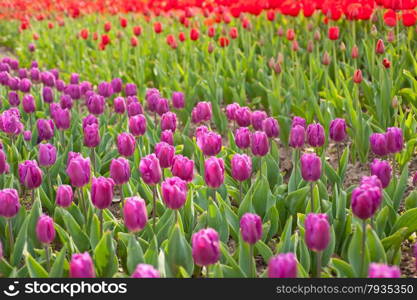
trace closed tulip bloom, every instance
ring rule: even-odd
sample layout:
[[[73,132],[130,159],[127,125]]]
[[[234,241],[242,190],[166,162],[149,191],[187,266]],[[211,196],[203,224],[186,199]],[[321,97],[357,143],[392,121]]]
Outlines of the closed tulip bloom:
[[[42,97],[44,102],[47,103],[52,103],[54,101],[54,97],[53,90],[49,87],[47,86],[43,88],[42,93]]]
[[[52,120],[43,119],[39,119],[37,120],[38,138],[38,142],[43,140],[47,140],[51,139],[54,135],[54,124]]]
[[[205,228],[207,229],[202,229],[196,233],[193,234],[192,239],[192,253],[193,259],[196,265],[201,266],[206,266],[214,264],[219,260],[220,256],[220,246],[219,235],[214,229],[210,228]]]
[[[402,130],[400,128],[396,127],[390,127],[389,129],[388,127],[386,134],[385,134],[387,142],[387,148],[388,152],[392,153],[396,153],[401,152],[404,146],[404,142]]]
[[[33,96],[29,94],[26,94],[23,98],[22,100],[23,110],[27,113],[29,114],[35,112],[35,102]]]
[[[24,131],[23,133],[23,137],[25,141],[30,141],[32,138],[32,132],[28,130],[29,131]]]
[[[361,178],[360,185],[365,186],[377,187],[380,189],[382,189],[382,184],[378,177],[374,175],[370,175],[372,176],[364,176]]]
[[[236,110],[235,115],[237,124],[242,127],[247,127],[251,124],[252,114],[252,113],[248,107],[241,107]]]
[[[56,203],[58,206],[65,207],[69,207],[71,204],[73,200],[73,192],[71,186],[67,185],[60,185],[57,190],[56,197]]]
[[[251,121],[252,125],[255,130],[263,130],[262,124],[263,122],[267,117],[267,116],[266,112],[257,110],[259,111],[256,111],[252,112],[251,117]]]
[[[77,84],[69,84],[69,85],[65,87],[65,94],[69,95],[73,100],[77,100],[81,98],[81,89],[79,85]]]
[[[8,188],[6,189],[0,190],[0,216],[7,218],[11,218],[15,216],[18,212],[20,208],[19,197],[17,191],[18,190]]]
[[[73,254],[70,263],[70,268],[69,272],[71,278],[94,278],[95,276],[94,265],[92,260],[88,252],[83,252],[85,253],[79,253]]]
[[[169,168],[172,166],[175,153],[175,148],[172,146],[164,142],[160,142],[155,145],[155,153],[159,161],[161,168]]]
[[[125,87],[125,92],[126,96],[136,96],[137,94],[137,89],[135,84],[133,83],[127,83]]]
[[[262,128],[263,130],[269,138],[275,138],[279,136],[280,130],[279,124],[277,120],[271,117],[269,117],[264,120],[262,124]]]
[[[123,157],[119,157],[119,158],[112,159],[110,166],[110,176],[117,185],[126,184],[129,180],[131,175],[131,171],[129,163],[129,161]]]
[[[385,48],[384,43],[382,39],[379,39],[376,44],[375,51],[376,54],[383,54],[385,52]]]
[[[77,187],[82,187],[89,183],[90,179],[91,171],[90,158],[83,158],[79,153],[75,153],[72,159],[70,153],[68,155],[69,157],[66,171],[69,177],[70,177],[71,185]]]
[[[387,187],[389,185],[391,178],[392,170],[390,165],[388,161],[381,160],[377,159],[374,159],[374,160],[370,166],[371,172],[371,174],[377,176],[381,182],[383,188]]]
[[[359,218],[365,220],[373,216],[380,205],[382,200],[382,193],[380,188],[376,186],[365,185],[361,185],[353,190],[351,198],[351,206],[353,214]]]
[[[241,127],[235,130],[235,142],[237,146],[241,149],[247,149],[250,145],[252,137],[252,134],[250,130],[246,127]]]
[[[171,171],[173,175],[178,177],[188,182],[192,181],[193,180],[194,170],[194,161],[184,156],[180,155],[176,155],[174,158],[172,168],[171,166]]]
[[[3,149],[0,149],[0,174],[2,174],[6,173],[7,160],[5,152],[4,153]]]
[[[58,107],[53,116],[54,122],[58,130],[66,130],[70,128],[71,120],[71,111],[68,109],[63,109],[60,107]]]
[[[167,99],[163,98],[159,98],[159,99],[156,105],[156,112],[161,116],[167,112],[169,111],[169,104]]]
[[[207,185],[212,188],[216,189],[218,188],[223,184],[224,180],[224,173],[225,169],[224,162],[222,158],[213,157],[209,157],[205,162],[204,178]]]
[[[359,56],[359,50],[357,46],[355,44],[352,48],[351,52],[351,56],[354,60],[355,59]]]
[[[262,221],[260,217],[256,214],[250,213],[245,213],[242,217],[240,221],[240,231],[242,235],[243,240],[248,243],[250,244],[254,244],[261,239],[262,235]]]
[[[123,82],[121,78],[114,78],[113,80],[112,78],[111,85],[114,93],[120,93],[122,90]]]
[[[172,177],[168,178],[161,184],[162,198],[166,206],[171,209],[179,209],[185,204],[187,196],[187,183],[179,177]]]
[[[227,117],[229,121],[235,121],[236,119],[236,112],[239,107],[240,109],[240,105],[237,103],[231,103],[233,104],[228,104],[226,107],[226,117]]]
[[[8,95],[8,98],[10,106],[19,106],[20,102],[19,96],[17,92],[13,91],[10,91]]]
[[[353,77],[353,81],[358,84],[361,83],[363,79],[362,72],[360,69],[357,69],[354,73]]]
[[[322,251],[326,249],[330,241],[330,227],[327,215],[323,214],[309,213],[305,220],[305,233],[306,243],[309,249],[316,251]]]
[[[306,153],[302,155],[301,160],[301,170],[302,176],[305,181],[316,181],[320,179],[321,175],[322,166],[320,158],[314,153]]]
[[[142,158],[139,165],[139,170],[142,178],[145,183],[149,185],[154,185],[160,182],[162,175],[162,173],[159,161],[156,155],[155,154],[151,154]]]
[[[145,134],[147,124],[146,119],[144,115],[138,114],[140,115],[136,115],[129,118],[129,131],[135,136],[141,136]]]
[[[320,147],[324,145],[325,141],[325,134],[324,129],[322,125],[318,123],[315,123],[308,125],[306,133],[308,143],[313,147]]]
[[[113,89],[111,84],[107,82],[100,82],[98,86],[98,94],[103,97],[106,98],[110,97],[113,93]]]
[[[185,98],[184,93],[180,92],[173,92],[172,96],[172,100],[173,106],[175,109],[183,109],[185,106]]]
[[[127,104],[127,106],[128,116],[130,117],[138,115],[143,114],[143,109],[141,104],[140,103],[140,102],[133,101]]]
[[[83,118],[82,123],[83,130],[84,130],[86,126],[93,124],[99,125],[98,119],[93,115],[89,114],[91,115],[86,116],[88,117]]]
[[[89,112],[94,115],[98,115],[103,114],[105,107],[105,99],[103,96],[95,94],[92,94],[88,99],[86,104]]]
[[[165,130],[161,132],[161,134],[160,138],[161,142],[165,142],[171,145],[174,145],[174,139],[173,132],[170,130]]]
[[[399,278],[401,277],[401,273],[400,269],[396,266],[390,266],[385,264],[379,263],[371,263],[369,266],[368,274],[368,278]]]
[[[305,130],[303,126],[299,125],[294,125],[290,130],[289,145],[294,148],[301,148],[304,146],[305,136]]]
[[[20,182],[20,183],[28,189],[35,189],[39,187],[42,183],[42,180],[43,174],[36,161],[26,160],[26,161],[18,165],[18,171]]]
[[[373,133],[370,137],[370,144],[372,152],[376,154],[376,155],[383,156],[387,155],[389,152],[388,153],[387,139],[385,134],[379,133]]]
[[[192,122],[194,123],[198,123],[206,121],[210,121],[212,117],[212,106],[210,102],[200,102],[193,108],[192,113]]]
[[[84,137],[84,144],[86,147],[93,148],[98,146],[100,142],[101,138],[100,137],[99,129],[97,124],[93,123],[94,124],[88,125],[86,126],[83,131]]]
[[[161,118],[161,130],[170,130],[173,132],[175,132],[177,124],[177,121],[176,114],[172,112],[167,112],[163,114]]]
[[[132,232],[136,232],[142,230],[146,226],[148,219],[145,201],[139,197],[131,197],[126,199],[123,208],[123,213],[125,225],[128,229],[128,230]]]
[[[231,161],[231,170],[232,176],[234,179],[242,182],[250,178],[252,173],[252,162],[250,157],[245,154],[234,154],[234,155]]]
[[[307,124],[305,119],[301,117],[295,116],[294,116],[292,120],[292,124],[291,127],[296,127],[294,126],[298,125],[302,126],[305,130],[307,128]]]
[[[92,182],[91,191],[91,198],[93,205],[99,209],[103,209],[107,208],[111,205],[113,198],[114,187],[114,183],[113,179],[109,178],[101,177],[93,178]]]
[[[71,109],[73,105],[73,103],[72,98],[68,95],[67,95],[63,94],[65,95],[61,95],[60,100],[60,104],[61,108],[66,109]]]
[[[23,130],[23,125],[20,120],[20,115],[19,111],[15,108],[11,108],[3,112],[0,116],[0,130],[5,132],[6,134],[11,135],[16,135],[20,134]]]
[[[329,135],[330,133],[330,138],[336,142],[340,142],[344,140],[345,139],[347,134],[346,129],[347,128],[346,123],[344,119],[337,118],[337,119],[332,120],[330,124]]]
[[[62,80],[57,80],[56,83],[56,87],[57,91],[62,92],[66,90],[66,86],[64,81]],[[72,97],[69,95],[68,95],[68,96]]]
[[[25,78],[21,80],[19,84],[19,90],[24,93],[29,93],[31,89],[31,85],[32,85],[30,80],[26,78]]]
[[[297,263],[296,256],[292,253],[282,253],[270,259],[268,266],[268,278],[297,278]]]
[[[258,131],[254,133],[253,132],[251,139],[251,148],[253,155],[258,156],[264,156],[268,153],[269,149],[269,143],[267,135],[264,132]]]
[[[328,31],[328,38],[331,40],[335,40],[339,39],[339,28],[336,26],[332,26],[334,27],[330,27]]]
[[[214,156],[218,154],[221,150],[222,146],[222,139],[220,135],[212,131],[208,131],[208,132],[200,134],[197,138],[197,144],[202,151],[204,155],[209,156]]]
[[[146,99],[148,107],[148,109],[152,112],[156,112],[157,105],[161,97],[159,93],[159,91],[154,91],[151,93],[152,92],[147,93]]]
[[[155,269],[152,265],[146,264],[138,264],[136,268],[131,277],[132,278],[160,278],[160,276],[159,271]]]
[[[113,106],[114,104],[114,109],[117,114],[124,114],[126,110],[126,105],[125,101],[123,97],[117,97],[114,99]]]
[[[50,244],[55,238],[56,233],[55,230],[54,226],[54,222],[52,218],[44,214],[43,215],[39,217],[36,227],[36,234],[39,241],[44,244]]]
[[[56,163],[56,155],[57,151],[55,147],[48,143],[46,144],[40,144],[39,147],[39,154],[38,158],[40,166],[49,167]]]
[[[119,134],[117,138],[117,147],[120,154],[126,157],[133,155],[135,148],[136,144],[134,136],[132,134],[124,132],[124,133]]]

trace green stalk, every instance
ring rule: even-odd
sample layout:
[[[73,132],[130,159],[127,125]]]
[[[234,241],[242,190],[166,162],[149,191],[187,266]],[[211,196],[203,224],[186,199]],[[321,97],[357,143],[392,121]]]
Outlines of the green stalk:
[[[13,231],[12,224],[12,220],[11,218],[7,218],[7,221],[9,233],[9,238],[10,252],[10,256],[11,254],[13,249],[14,243]]]
[[[47,270],[49,273],[50,269],[50,259],[49,248],[48,244],[44,244],[45,254],[47,266]]]
[[[361,269],[361,276],[365,276],[366,272],[365,265],[365,256],[366,238],[366,220],[363,220],[362,225],[362,246]]]

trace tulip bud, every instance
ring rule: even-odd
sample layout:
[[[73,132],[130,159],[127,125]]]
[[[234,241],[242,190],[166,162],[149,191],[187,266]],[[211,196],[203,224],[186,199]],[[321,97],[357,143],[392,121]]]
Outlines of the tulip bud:
[[[251,142],[252,133],[250,131],[247,127],[241,127],[235,130],[235,142],[237,146],[241,149],[245,149],[249,147]]]
[[[308,248],[314,251],[319,252],[325,250],[329,244],[330,240],[330,227],[327,215],[323,214],[309,213],[305,220],[305,237]]]
[[[395,40],[395,35],[394,31],[389,31],[387,34],[387,40],[389,43],[393,43]]]
[[[56,154],[57,150],[56,149],[53,145],[49,144],[40,144],[39,147],[39,156],[38,158],[40,166],[51,167],[54,163],[55,165],[56,158]]]
[[[322,166],[320,158],[314,153],[307,153],[302,155],[301,160],[301,168],[302,176],[305,181],[316,181],[320,179],[321,175]]]
[[[369,266],[368,274],[368,278],[399,278],[401,277],[401,273],[400,269],[396,266],[391,266],[380,263],[371,263]]]
[[[306,128],[306,120],[303,118],[296,116],[294,116],[292,120],[292,124],[291,127],[296,127],[294,126],[299,125],[302,126],[305,130]]]
[[[295,41],[292,41],[292,48],[291,46],[292,51],[297,52],[299,49],[299,44],[297,40],[293,40]]]
[[[40,119],[37,120],[38,138],[38,142],[42,141],[43,140],[48,140],[52,138],[54,134],[54,124],[52,120]]]
[[[19,96],[17,92],[13,91],[10,91],[8,95],[8,98],[10,106],[19,106],[20,102]]]
[[[140,115],[136,115],[129,118],[129,131],[135,136],[141,136],[145,134],[146,130],[146,117],[145,119],[144,115],[138,114]]]
[[[50,244],[55,238],[55,234],[54,222],[52,218],[44,214],[43,215],[39,217],[36,227],[36,234],[39,241],[44,244]]]
[[[56,197],[56,202],[58,206],[65,207],[69,207],[71,204],[73,200],[73,192],[71,186],[67,185],[60,185],[57,190]]]
[[[370,136],[370,141],[371,149],[376,155],[383,156],[387,155],[389,152],[388,153],[387,137],[385,134],[379,133],[375,133]]]
[[[123,97],[116,97],[113,103],[115,111],[118,114],[124,114],[126,110],[126,105],[125,101]]]
[[[127,83],[125,87],[125,92],[126,96],[136,96],[137,94],[137,89],[136,84],[132,83]]]
[[[110,97],[113,93],[112,85],[110,83],[106,82],[103,82],[99,83],[97,88],[98,90],[98,94],[103,97],[106,98]]]
[[[0,216],[7,218],[11,218],[15,216],[19,211],[20,207],[19,198],[17,191],[18,190],[6,188],[8,189],[6,189],[0,190]]]
[[[382,63],[385,68],[388,69],[391,67],[391,62],[386,58],[384,58]]]
[[[160,142],[155,145],[155,152],[157,159],[158,157],[159,163],[161,168],[169,168],[172,166],[175,153],[175,148],[172,146],[164,142]]]
[[[280,130],[279,124],[277,120],[271,117],[267,118],[263,121],[262,126],[263,130],[269,138],[275,138],[279,136]]]
[[[341,47],[339,47],[342,52],[345,52],[346,50],[346,46],[343,41],[342,43],[341,41],[340,46]]]
[[[273,69],[276,74],[280,74],[282,71],[282,69],[280,63],[278,63],[278,62],[274,64]]]
[[[309,40],[307,44],[307,50],[310,54],[311,53],[314,51],[314,44],[313,40]]]
[[[371,172],[371,174],[377,176],[381,182],[383,188],[387,187],[389,185],[391,178],[391,174],[392,170],[390,165],[388,161],[378,160],[380,159],[374,159],[374,160],[370,166]]]
[[[375,53],[378,54],[383,54],[385,52],[385,48],[383,40],[379,39],[376,44]]]
[[[392,106],[394,109],[398,108],[399,102],[398,97],[396,96],[394,96],[392,100]]]
[[[250,178],[252,173],[252,162],[250,157],[244,154],[234,154],[232,159],[231,162],[231,170],[232,176],[234,179],[242,182]]]
[[[237,103],[233,103],[226,106],[226,115],[228,120],[231,121],[235,121],[236,119],[236,112],[239,107],[240,109],[240,105]]]
[[[93,115],[89,114],[91,115],[86,116],[88,117],[83,118],[82,123],[82,125],[83,131],[87,125],[89,125],[94,124],[99,125],[98,119]]]
[[[270,259],[268,266],[268,278],[297,278],[297,263],[296,256],[292,253],[282,253]]]
[[[81,253],[73,254],[72,257],[70,264],[70,277],[73,278],[94,278],[95,276],[94,265],[92,260],[88,252],[83,252],[85,253]]]
[[[156,104],[156,112],[161,116],[167,112],[169,111],[169,104],[167,99],[163,98],[159,98],[159,99]]]
[[[315,41],[320,41],[321,37],[320,31],[316,30],[314,33],[314,37],[313,35]]]
[[[235,115],[237,124],[242,127],[248,127],[251,123],[251,116],[252,114],[249,108],[247,107],[241,107],[236,110]]]
[[[396,153],[401,152],[404,146],[404,142],[402,130],[400,128],[394,127],[390,127],[389,129],[388,127],[386,134],[385,133],[387,144],[387,149],[389,153]]]
[[[129,133],[124,132],[124,133],[119,134],[117,138],[117,144],[118,152],[122,155],[126,157],[132,156],[135,150],[136,143],[133,135]]]
[[[324,145],[325,141],[325,134],[323,126],[319,123],[314,123],[309,125],[308,125],[306,133],[307,135],[307,140],[309,144],[313,147],[320,147]]]
[[[174,141],[173,132],[170,130],[165,130],[161,132],[161,134],[160,138],[161,142],[165,142],[171,145],[174,145]]]
[[[352,48],[351,53],[351,57],[354,59],[358,58],[359,54],[359,50],[357,46],[355,44]]]
[[[210,121],[212,117],[212,106],[210,102],[200,102],[193,108],[192,113],[192,122],[195,123],[200,123],[206,121]]]
[[[35,112],[35,102],[33,96],[29,94],[27,94],[23,97],[22,102],[23,108],[25,112],[29,114]]]
[[[378,31],[375,25],[372,25],[371,30],[371,35],[375,37],[376,35],[377,37]]]
[[[32,138],[32,132],[28,130],[29,131],[24,131],[23,133],[23,137],[25,141],[30,141]]]
[[[141,102],[135,101],[128,102],[130,101],[128,100],[132,97],[128,97],[127,108],[129,118],[130,117],[135,116],[141,114],[143,114],[143,109],[140,103]]]
[[[347,128],[346,123],[344,119],[337,118],[333,120],[332,120],[330,124],[329,135],[330,133],[330,138],[336,142],[340,142],[344,140],[345,139],[347,134],[346,129]]]
[[[328,38],[331,40],[338,40],[339,38],[339,28],[336,26],[332,26],[334,27],[330,27],[328,31]]]
[[[96,115],[100,115],[104,113],[105,105],[105,99],[103,96],[95,94],[92,94],[88,99],[86,103],[88,110],[91,114]]]
[[[123,157],[119,157],[112,160],[110,166],[110,176],[117,185],[126,184],[129,180],[131,175],[130,164],[129,166],[129,161]]]
[[[287,32],[286,34],[287,40],[292,41],[293,41],[295,37],[295,33],[293,29],[289,28],[288,30],[287,28]]]
[[[155,154],[151,154],[142,158],[140,162],[139,169],[142,178],[145,183],[149,185],[154,185],[160,182],[162,174],[159,161]]]
[[[323,54],[322,60],[322,64],[325,65],[329,65],[331,63],[331,59],[330,56],[326,50]]]
[[[52,103],[54,100],[54,96],[53,91],[50,87],[46,86],[45,86],[42,91],[42,97],[44,102],[47,103]]]
[[[268,138],[265,132],[258,131],[254,133],[253,132],[251,139],[251,148],[253,155],[258,156],[264,156],[268,153],[269,149],[269,143]]]
[[[101,139],[99,134],[99,129],[97,124],[93,123],[94,124],[88,125],[86,126],[83,131],[84,137],[84,144],[86,147],[93,148],[98,146],[100,142]]]
[[[363,186],[377,187],[380,189],[382,189],[382,184],[378,177],[373,175],[369,176],[364,176],[361,178],[360,185]]]
[[[68,155],[68,160],[67,167],[66,171],[69,177],[70,177],[71,185],[77,187],[82,187],[90,182],[90,177],[91,173],[90,158],[84,158],[78,153],[70,152]]]
[[[251,121],[252,125],[255,130],[262,130],[262,122],[267,118],[267,114],[263,111],[261,111],[257,110],[259,111],[254,111],[251,115]]]
[[[173,92],[172,96],[172,100],[173,106],[175,109],[183,109],[185,106],[185,100],[184,93],[180,92]]]
[[[207,229],[202,229],[196,233],[193,234],[192,239],[192,255],[195,263],[199,266],[206,266],[214,264],[219,260],[220,256],[220,246],[219,235],[214,229],[210,228],[205,228]]]
[[[300,125],[296,125],[291,128],[290,133],[289,141],[289,145],[294,148],[301,148],[304,146],[305,136],[305,128]]]
[[[160,278],[160,276],[159,271],[155,269],[152,265],[146,264],[138,264],[136,268],[131,277],[134,278]]]
[[[254,244],[259,240],[262,238],[262,222],[261,218],[257,215],[252,213],[245,213],[242,217],[240,221],[240,231],[242,235],[243,240],[248,243],[250,244]]]
[[[223,183],[224,181],[224,173],[225,169],[224,162],[222,158],[213,157],[209,157],[205,162],[204,178],[207,185],[212,188],[215,189],[219,188]]]
[[[176,155],[173,160],[173,164],[171,168],[171,171],[173,175],[178,177],[188,182],[192,181],[193,180],[194,170],[194,161],[187,158],[187,157],[180,155]]]
[[[35,189],[39,187],[42,183],[42,178],[43,174],[36,161],[26,160],[26,161],[18,165],[18,170],[20,181],[20,183],[28,189]]]
[[[168,178],[161,184],[162,198],[166,206],[171,209],[179,209],[185,204],[187,195],[187,183],[183,180],[178,177],[171,177],[173,178]]]
[[[351,206],[353,214],[359,218],[365,220],[372,217],[380,206],[382,198],[382,194],[380,188],[377,186],[365,185],[363,184],[353,190],[351,198]]]
[[[177,124],[177,121],[176,114],[172,112],[167,112],[163,114],[161,118],[161,130],[170,130],[173,132],[175,132]]]
[[[68,109],[62,109],[58,104],[58,107],[56,111],[54,112],[53,116],[54,122],[58,130],[66,130],[70,128],[71,118],[71,111]]]
[[[94,206],[98,208],[99,209],[103,209],[107,208],[111,205],[113,198],[114,182],[111,178],[99,177],[97,178],[93,178],[91,189],[91,200]]]
[[[197,136],[197,144],[202,151],[204,155],[209,156],[214,156],[218,154],[221,150],[222,146],[222,139],[220,135],[214,132],[210,131],[207,132],[203,133],[202,133]]]
[[[148,219],[145,201],[139,197],[131,197],[126,199],[123,208],[123,213],[125,225],[128,229],[128,230],[132,232],[136,232],[142,230],[146,226]]]
[[[353,81],[358,84],[362,82],[363,78],[362,75],[362,71],[359,69],[358,69],[354,72]]]

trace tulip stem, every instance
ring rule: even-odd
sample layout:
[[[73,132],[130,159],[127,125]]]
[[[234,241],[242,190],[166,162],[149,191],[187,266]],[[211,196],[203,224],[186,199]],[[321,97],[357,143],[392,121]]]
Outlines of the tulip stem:
[[[48,273],[50,270],[50,259],[49,248],[48,244],[44,244],[45,253],[47,268]]]
[[[98,213],[100,224],[100,234],[103,235],[103,212],[100,208],[98,212]]]
[[[213,199],[214,203],[217,203],[216,192],[218,190],[214,189],[213,190]]]
[[[249,277],[251,278],[256,277],[254,265],[255,262],[256,264],[256,260],[254,263],[254,245],[252,244],[249,245],[250,259],[250,272]]]
[[[206,271],[206,278],[210,278],[210,269],[208,264],[206,267],[205,265]]]
[[[91,148],[90,153],[92,162],[93,170],[94,175],[96,172],[95,156],[95,152],[94,148]]]
[[[35,201],[35,189],[32,189],[31,193],[32,203],[32,205]]]
[[[174,209],[175,219],[175,224],[179,223],[178,222],[178,209],[176,209],[175,211]]]
[[[153,229],[155,236],[156,234],[156,185],[154,185],[153,188],[153,209],[152,213],[153,223]]]
[[[123,188],[123,184],[121,184],[119,188],[120,188],[120,192],[121,202],[122,208],[124,205],[124,201]]]
[[[48,188],[50,192],[49,195],[50,193],[49,197],[50,195],[50,199],[53,203],[53,190],[51,180],[51,175],[49,171],[49,168],[46,168],[46,174],[47,178]]]
[[[315,213],[313,212],[315,211],[314,209],[314,186],[313,182],[310,182],[310,186],[311,202],[311,212]]]
[[[319,278],[321,277],[321,271],[322,257],[322,253],[323,252],[319,251],[315,254],[317,254],[317,262],[316,277]]]
[[[11,218],[7,218],[7,221],[9,233],[9,238],[10,252],[10,256],[11,254],[13,249],[14,243],[13,231],[12,224],[12,220]]]
[[[240,201],[239,206],[242,202],[243,200],[242,197],[243,199],[242,186],[242,181],[240,181],[239,184],[239,189],[240,197]]]
[[[365,276],[366,271],[365,266],[365,255],[366,237],[366,220],[363,220],[362,225],[362,246],[361,269],[361,276]]]

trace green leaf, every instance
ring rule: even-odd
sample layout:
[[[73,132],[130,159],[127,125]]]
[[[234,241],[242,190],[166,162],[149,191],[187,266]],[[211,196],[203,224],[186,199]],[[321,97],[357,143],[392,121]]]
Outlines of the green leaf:
[[[130,275],[131,274],[132,274],[139,263],[144,263],[143,251],[134,234],[130,234],[129,240],[127,248],[127,267]]]
[[[27,228],[28,220],[30,219],[26,219],[19,232],[15,243],[11,257],[10,262],[13,266],[17,266],[19,263],[22,257],[23,251],[26,244],[27,232]]]
[[[97,273],[98,277],[105,277],[109,278],[113,276],[117,272],[118,268],[118,260],[115,251],[112,238],[111,233],[107,231],[103,235],[100,241],[94,250],[94,255],[93,255]]]
[[[31,253],[26,253],[25,256],[25,260],[28,271],[31,278],[47,278],[48,276],[48,274],[46,270],[29,254]]]
[[[191,258],[192,256],[192,251],[191,247],[186,240],[183,233],[180,229],[178,224],[175,224],[168,241],[167,248],[165,252],[167,262],[169,266],[167,276],[172,277],[177,275],[179,266],[184,267],[188,274],[193,274],[194,264]]]
[[[64,209],[60,209],[63,216],[63,220],[68,231],[68,232],[74,241],[79,251],[83,252],[88,250],[90,246],[90,242],[87,236],[75,220],[71,214]]]
[[[355,275],[354,271],[350,265],[344,261],[340,259],[336,258],[331,258],[330,262],[330,266],[336,270],[337,276],[337,277],[342,278],[351,278],[355,277]]]

